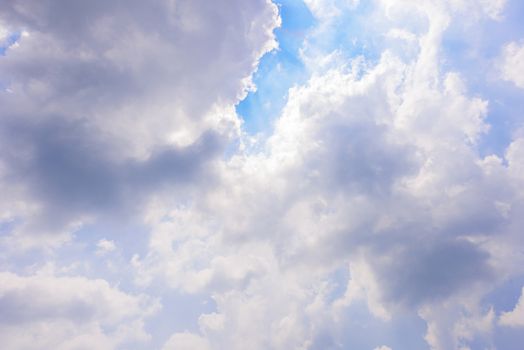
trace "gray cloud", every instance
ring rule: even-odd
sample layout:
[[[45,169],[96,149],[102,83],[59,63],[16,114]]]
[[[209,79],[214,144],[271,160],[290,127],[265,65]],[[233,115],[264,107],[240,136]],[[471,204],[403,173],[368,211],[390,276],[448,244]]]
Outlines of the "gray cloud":
[[[397,180],[414,173],[417,168],[417,161],[413,147],[388,141],[388,130],[376,124],[374,120],[343,123],[331,123],[321,126],[316,137],[322,141],[321,149],[308,159],[304,168],[320,172],[321,184],[322,188],[332,193],[343,191],[355,194],[361,193],[367,195],[388,196],[391,192],[392,187]],[[353,112],[349,111],[344,114],[337,116],[327,116],[338,120],[350,119],[354,116]]]
[[[0,180],[7,186],[20,188],[24,198],[10,198],[39,206],[38,220],[32,226],[34,230],[49,224],[56,229],[85,215],[120,215],[138,207],[151,195],[175,188],[181,184],[200,186],[214,182],[214,161],[220,159],[227,141],[238,131],[232,107],[245,92],[249,78],[262,54],[274,47],[272,30],[278,23],[277,7],[265,0],[223,4],[217,1],[129,1],[47,1],[7,1],[0,4],[0,20],[12,30],[22,32],[18,45],[10,48],[0,60],[0,80],[9,88],[0,92],[0,131],[2,135],[0,161],[6,169]]]
[[[488,262],[489,254],[470,242],[458,240],[439,239],[424,237],[417,238],[413,235],[403,242],[391,242],[387,250],[371,250],[368,260],[377,272],[377,278],[382,286],[385,300],[411,308],[415,308],[425,304],[442,301],[458,292],[479,282],[487,282],[494,277],[493,271]]]
[[[42,205],[44,209],[40,216],[39,225],[51,224],[57,228],[80,215],[114,215],[121,211],[137,209],[144,198],[149,194],[183,185],[196,185],[211,184],[214,178],[212,163],[223,150],[224,138],[211,131],[203,134],[197,142],[186,147],[164,146],[154,152],[145,160],[121,159],[112,155],[111,148],[116,146],[105,140],[99,138],[96,131],[84,124],[54,120],[34,126],[16,125],[2,129],[3,161],[10,166],[4,180],[26,188],[29,196]]]

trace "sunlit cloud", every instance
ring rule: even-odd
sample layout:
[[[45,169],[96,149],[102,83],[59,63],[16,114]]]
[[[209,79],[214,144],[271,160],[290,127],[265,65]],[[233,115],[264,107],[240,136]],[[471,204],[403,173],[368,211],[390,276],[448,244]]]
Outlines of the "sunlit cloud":
[[[524,126],[522,122],[524,61],[524,27],[520,22],[524,7],[518,0],[388,0],[356,1],[342,0],[126,1],[14,0],[0,3],[0,336],[5,349],[125,349],[204,350],[227,349],[364,349],[385,350],[516,349],[523,343],[524,227]]]

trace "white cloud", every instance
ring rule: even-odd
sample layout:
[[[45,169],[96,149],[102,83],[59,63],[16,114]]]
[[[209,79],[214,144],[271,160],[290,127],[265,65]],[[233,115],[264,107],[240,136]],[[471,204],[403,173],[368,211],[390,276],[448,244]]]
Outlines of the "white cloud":
[[[130,295],[112,287],[105,280],[92,280],[82,277],[60,277],[42,274],[22,276],[3,271],[0,275],[0,307],[2,311],[0,322],[0,331],[3,346],[10,349],[40,349],[45,348],[68,349],[87,349],[95,346],[101,349],[111,349],[129,342],[147,342],[150,338],[144,328],[144,318],[156,312],[159,306],[158,302],[142,295]]]
[[[342,54],[319,55],[319,61],[330,61],[304,84],[293,87],[272,135],[252,149],[239,147],[226,158],[222,155],[228,142],[246,143],[233,108],[249,88],[249,78],[262,54],[275,47],[272,31],[279,23],[273,3],[252,0],[237,3],[161,2],[147,8],[134,1],[124,9],[105,2],[86,8],[85,16],[53,21],[51,2],[0,5],[14,24],[27,26],[32,35],[22,39],[19,49],[0,62],[0,71],[10,77],[13,94],[0,96],[10,114],[1,141],[10,150],[0,164],[8,199],[0,203],[7,220],[26,219],[3,244],[7,246],[21,238],[37,243],[43,240],[32,231],[59,232],[71,222],[126,222],[138,221],[150,230],[147,244],[129,254],[137,287],[148,292],[211,298],[215,309],[205,306],[191,322],[200,328],[192,333],[174,329],[163,349],[322,349],[343,345],[354,307],[363,300],[370,314],[384,324],[394,323],[401,314],[418,315],[427,323],[426,341],[434,349],[452,349],[491,334],[495,311],[480,307],[484,296],[519,269],[520,258],[513,248],[522,244],[519,210],[523,205],[522,139],[514,139],[504,156],[481,156],[478,145],[487,131],[488,101],[471,94],[460,72],[445,71],[441,41],[449,25],[471,11],[472,18],[498,15],[502,2],[462,1],[381,1],[372,13],[369,36],[400,38],[410,55],[384,48],[374,60],[362,57],[347,62]],[[156,307],[146,296],[125,294],[103,281],[77,277],[21,276],[5,273],[7,306],[31,300],[26,308],[8,309],[9,324],[3,330],[12,343],[26,321],[35,337],[46,333],[48,348],[70,338],[66,347],[84,347],[89,338],[97,348],[113,348],[122,343],[147,340],[143,316]],[[326,23],[357,2],[307,1],[309,8]],[[112,237],[107,235],[96,244],[98,255],[116,250]],[[386,343],[390,340],[376,341],[369,348]],[[187,316],[173,313],[162,319]],[[73,240],[72,228],[64,235]],[[125,239],[118,249],[126,250]]]
[[[7,28],[6,29],[1,21],[0,24],[0,45],[4,46],[4,41],[8,38],[9,32]]]
[[[116,250],[116,246],[113,240],[102,239],[97,242],[97,249],[96,254],[99,255],[103,255],[112,252]]]
[[[479,200],[487,184],[472,148],[485,129],[486,103],[467,96],[457,74],[446,74],[428,86],[418,74],[427,75],[428,69],[414,70],[421,61],[411,66],[386,53],[376,66],[366,71],[347,72],[335,70],[313,78],[306,85],[292,90],[282,116],[277,122],[265,153],[235,156],[223,170],[221,186],[203,196],[203,202],[174,213],[167,221],[163,208],[150,223],[155,227],[148,256],[144,258],[140,273],[166,277],[171,286],[191,292],[214,294],[221,322],[218,328],[203,326],[211,344],[218,347],[262,349],[269,342],[275,350],[311,345],[321,341],[322,324],[332,310],[341,313],[357,298],[364,298],[373,315],[390,320],[398,308],[414,310],[424,307],[423,317],[429,321],[428,340],[438,350],[470,333],[446,333],[446,325],[462,322],[462,314],[451,312],[442,316],[444,326],[433,319],[441,301],[458,298],[454,305],[464,305],[462,297],[480,289],[493,277],[485,249],[466,239],[471,235],[486,237],[504,217],[496,210],[498,202]],[[330,273],[349,259],[354,263],[358,256],[363,260],[361,265],[353,264],[350,270],[351,278],[345,297],[334,302],[327,301],[324,286]],[[451,343],[435,342],[433,332]],[[283,286],[292,293],[275,290],[274,285]]]
[[[506,45],[503,50],[499,63],[502,77],[502,79],[513,82],[517,86],[524,89],[524,45],[521,43],[513,42]]]
[[[484,11],[487,15],[493,19],[498,20],[502,20],[503,18],[503,12],[505,8],[507,1],[508,0],[480,0],[480,3]]]
[[[348,10],[352,10],[358,7],[360,3],[360,0],[304,0],[304,2],[313,15],[318,19],[324,21],[329,21],[342,14]]]
[[[210,348],[209,344],[206,339],[196,335],[187,332],[185,333],[178,333],[173,335],[163,347],[162,350],[209,350]]]
[[[517,171],[519,148],[517,140],[508,150],[506,166],[492,157],[480,158],[477,143],[489,129],[485,119],[488,113],[488,102],[470,94],[460,74],[442,70],[441,39],[450,21],[461,19],[459,15],[435,3],[408,2],[430,22],[415,34],[417,39],[407,41],[419,47],[415,59],[406,59],[386,50],[375,64],[360,60],[313,75],[306,84],[292,88],[281,116],[276,122],[274,132],[260,152],[236,154],[220,167],[220,185],[206,192],[190,205],[171,211],[172,203],[157,204],[149,215],[152,232],[149,252],[139,260],[138,271],[142,281],[165,280],[173,288],[187,292],[212,294],[218,308],[215,313],[201,315],[201,332],[212,348],[255,349],[323,348],[338,342],[336,331],[343,314],[359,299],[365,300],[371,313],[381,319],[394,321],[398,311],[419,314],[428,324],[426,339],[433,349],[449,349],[491,333],[494,312],[485,313],[478,305],[493,285],[502,282],[507,271],[495,262],[507,255],[507,250],[496,248],[492,242],[512,241],[516,236],[507,226],[518,219],[510,208],[521,202]],[[334,285],[330,278],[333,272],[349,265],[350,278],[342,295],[329,296]],[[391,29],[397,28],[403,15],[390,10]]]
[[[510,174],[517,180],[523,178],[522,174],[524,174],[524,138],[520,137],[514,140],[508,147],[506,151],[505,157],[509,164]]]

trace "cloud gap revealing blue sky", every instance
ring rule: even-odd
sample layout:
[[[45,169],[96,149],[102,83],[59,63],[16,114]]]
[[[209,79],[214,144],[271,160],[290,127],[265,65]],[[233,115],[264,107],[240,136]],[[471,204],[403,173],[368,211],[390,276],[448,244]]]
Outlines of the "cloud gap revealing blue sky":
[[[5,55],[6,51],[20,39],[21,35],[18,33],[7,33],[6,31],[7,36],[0,42],[0,55]]]
[[[286,102],[288,89],[294,85],[304,83],[307,78],[307,74],[299,52],[308,33],[314,24],[315,20],[305,4],[300,0],[285,0],[276,2],[278,6],[282,25],[274,30],[275,36],[278,43],[278,48],[264,55],[261,59],[252,79],[257,89],[249,93],[235,108],[244,121],[244,130],[250,134],[269,133],[273,122],[278,116]]]
[[[10,350],[71,349],[248,350],[422,350],[520,350],[524,341],[524,31],[524,4],[519,0],[136,0],[12,0],[0,2],[0,331],[1,347]]]

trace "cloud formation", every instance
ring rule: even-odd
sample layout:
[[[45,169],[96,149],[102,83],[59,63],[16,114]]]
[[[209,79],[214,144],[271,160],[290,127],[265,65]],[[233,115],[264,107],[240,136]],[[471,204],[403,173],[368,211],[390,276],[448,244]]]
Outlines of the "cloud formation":
[[[479,28],[504,21],[505,1],[349,1],[304,1],[317,21],[306,35],[298,57],[304,64],[305,83],[290,87],[285,105],[266,137],[247,134],[234,107],[252,88],[251,77],[263,55],[277,48],[274,30],[280,25],[279,7],[268,1],[155,1],[147,6],[138,1],[59,2],[49,1],[11,1],[0,5],[0,21],[8,33],[22,33],[0,60],[0,150],[0,190],[6,195],[0,202],[0,248],[6,252],[0,275],[0,331],[13,349],[35,346],[71,349],[96,344],[98,348],[227,349],[436,349],[498,348],[505,330],[521,326],[522,302],[508,306],[513,281],[522,281],[524,137],[517,127],[501,154],[486,152],[483,145],[492,128],[500,128],[491,112],[496,100],[475,90],[449,53],[450,35],[462,43]],[[518,78],[520,43],[502,38],[492,56],[471,65],[498,62],[498,75],[489,79],[513,81],[512,94],[522,94]],[[19,338],[23,326],[40,344]],[[61,267],[49,274],[39,268],[50,264]],[[22,248],[31,248],[35,256],[24,255]],[[456,23],[464,24],[464,31],[455,31]],[[286,1],[279,6],[284,18]]]
[[[95,346],[101,349],[112,349],[127,343],[147,341],[150,337],[144,329],[144,318],[158,310],[158,303],[143,295],[135,296],[126,294],[110,286],[103,280],[91,280],[81,277],[59,277],[44,274],[27,276],[20,276],[3,271],[0,275],[1,287],[0,307],[2,314],[0,321],[0,333],[2,337],[3,346],[10,349],[37,349],[46,348],[69,349],[86,349]]]
[[[147,6],[140,2],[121,4],[117,2],[27,2],[9,1],[0,6],[1,19],[13,33],[24,33],[0,61],[0,74],[4,88],[0,94],[2,121],[0,128],[3,152],[0,157],[3,187],[9,188],[10,202],[19,202],[25,212],[8,214],[14,219],[24,221],[29,227],[25,231],[59,231],[73,222],[102,214],[109,216],[148,200],[150,195],[182,183],[187,185],[213,181],[213,162],[219,157],[230,137],[238,132],[238,121],[231,109],[245,94],[250,85],[250,77],[260,57],[275,46],[272,30],[279,24],[276,7],[267,1],[254,1],[231,7],[231,11],[218,2],[209,3],[157,1]]]
[[[512,311],[506,312],[501,315],[499,320],[500,324],[505,326],[516,327],[520,327],[524,326],[524,297],[521,296],[518,302],[515,307]]]
[[[505,80],[510,81],[520,88],[524,88],[524,82],[522,79],[524,68],[524,45],[519,45],[519,43],[513,42],[508,44],[504,47],[501,59],[501,68],[502,78]]]

